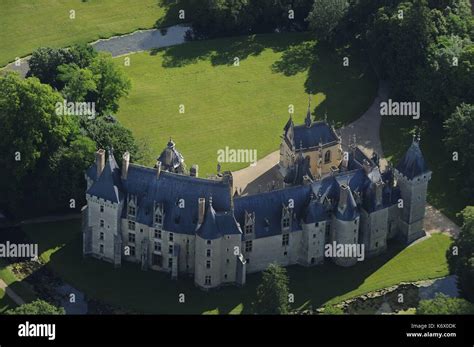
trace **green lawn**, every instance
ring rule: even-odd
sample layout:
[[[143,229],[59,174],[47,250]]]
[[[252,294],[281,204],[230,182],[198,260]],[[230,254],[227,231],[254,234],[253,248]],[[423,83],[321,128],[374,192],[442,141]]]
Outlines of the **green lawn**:
[[[415,126],[423,126],[421,138],[421,148],[429,169],[434,173],[428,187],[428,201],[434,206],[445,214],[459,225],[463,222],[455,215],[459,212],[468,204],[468,199],[459,192],[455,174],[458,170],[455,164],[457,163],[452,161],[452,154],[447,152],[443,143],[444,132],[438,121],[426,121],[420,124],[420,120],[404,119],[403,118],[383,118],[380,135],[385,156],[395,165],[398,161],[405,153],[412,141],[412,131]]]
[[[43,46],[64,47],[76,43],[90,42],[100,38],[106,38],[119,34],[127,33],[144,28],[152,28],[156,22],[162,20],[162,25],[173,24],[173,18],[165,18],[168,7],[167,0],[86,0],[1,0],[0,7],[0,67],[17,58],[27,55],[37,48]],[[76,10],[76,19],[69,19],[70,10]]]
[[[24,300],[27,302],[33,301],[36,297],[36,294],[29,284],[17,278],[11,270],[11,268],[4,260],[0,259],[0,278],[17,294]]]
[[[133,83],[130,96],[121,100],[118,118],[124,125],[132,130],[136,138],[146,141],[154,154],[145,164],[152,165],[171,135],[183,154],[187,165],[199,164],[201,176],[216,172],[217,150],[227,147],[238,149],[257,149],[258,159],[278,149],[283,128],[289,117],[288,109],[289,103],[295,106],[294,120],[299,123],[303,121],[308,105],[308,93],[312,92],[312,107],[321,118],[327,110],[328,120],[333,120],[339,125],[357,119],[370,105],[376,93],[377,83],[371,69],[355,56],[350,56],[350,67],[342,67],[342,57],[316,44],[309,33],[289,33],[238,37],[189,43],[160,50],[130,55],[131,66],[123,68]],[[222,169],[236,170],[249,165],[241,163],[223,164]],[[239,57],[240,66],[234,66],[234,57]],[[116,58],[117,64],[123,65],[124,57]],[[181,103],[185,107],[184,114],[178,113]]]
[[[24,230],[33,242],[38,242],[42,257],[59,276],[69,283],[83,291],[92,298],[98,298],[108,303],[138,312],[155,313],[248,313],[260,278],[260,273],[247,276],[247,285],[242,288],[228,287],[209,292],[204,292],[195,288],[192,279],[182,278],[177,281],[172,281],[167,274],[151,271],[141,271],[139,265],[124,263],[121,268],[115,270],[111,264],[89,258],[83,259],[81,253],[80,221],[68,221],[25,226]],[[328,302],[333,303],[405,281],[414,281],[445,276],[448,272],[445,254],[451,241],[447,235],[437,234],[424,241],[403,250],[396,246],[391,247],[389,252],[379,257],[362,262],[351,268],[343,268],[329,263],[323,266],[308,268],[293,266],[288,268],[290,279],[290,291],[295,294],[295,308],[311,305],[316,308]],[[178,303],[178,293],[184,293],[186,297],[186,304]]]

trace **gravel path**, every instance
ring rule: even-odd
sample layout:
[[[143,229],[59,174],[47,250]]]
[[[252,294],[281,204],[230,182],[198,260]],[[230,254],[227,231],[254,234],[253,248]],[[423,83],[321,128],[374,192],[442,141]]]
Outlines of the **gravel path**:
[[[140,30],[129,34],[112,37],[108,39],[100,39],[90,44],[97,50],[111,53],[114,57],[137,52],[181,44],[185,42],[185,34],[191,27],[184,25],[177,25],[171,27],[160,29]],[[24,78],[29,69],[28,63],[30,56],[20,59],[19,65],[12,63],[7,65],[4,69],[18,72]]]

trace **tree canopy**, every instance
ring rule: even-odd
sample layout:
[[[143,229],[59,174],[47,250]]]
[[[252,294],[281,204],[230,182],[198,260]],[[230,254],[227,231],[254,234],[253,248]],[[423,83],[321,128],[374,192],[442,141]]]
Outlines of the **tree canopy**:
[[[27,303],[6,311],[5,314],[10,315],[64,315],[65,311],[63,307],[57,307],[43,300],[38,299],[30,303]]]
[[[289,280],[286,269],[276,264],[270,264],[266,270],[262,274],[262,283],[257,287],[256,300],[254,304],[254,311],[259,314],[288,314],[290,309],[289,304],[289,290],[288,288]]]
[[[80,201],[84,194],[85,184],[82,176],[84,171],[91,163],[95,149],[95,144],[81,133],[78,118],[56,112],[56,104],[62,101],[61,95],[49,86],[41,83],[35,78],[23,79],[13,73],[8,73],[0,79],[0,122],[2,126],[2,135],[0,139],[0,151],[5,154],[0,157],[0,166],[5,169],[0,170],[0,206],[15,216],[21,215],[32,208],[38,207],[38,212],[46,210],[52,211],[63,210],[69,207],[70,198]],[[59,180],[51,180],[55,175]],[[71,173],[65,178],[66,171]],[[71,159],[76,163],[71,165]],[[76,193],[82,189],[81,194]]]
[[[474,206],[467,206],[461,213],[463,220],[463,225],[459,237],[455,239],[451,248],[448,252],[447,256],[450,268],[458,277],[458,287],[463,297],[474,303]]]
[[[434,299],[428,300],[421,300],[416,311],[417,314],[422,315],[442,315],[465,314],[474,314],[474,304],[471,303],[463,299],[457,298],[451,298],[441,293],[437,293]]]
[[[345,14],[349,6],[348,2],[344,0],[315,0],[312,9],[307,18],[311,29],[314,30],[318,39],[328,41],[331,37],[335,28],[339,25],[339,22]]]

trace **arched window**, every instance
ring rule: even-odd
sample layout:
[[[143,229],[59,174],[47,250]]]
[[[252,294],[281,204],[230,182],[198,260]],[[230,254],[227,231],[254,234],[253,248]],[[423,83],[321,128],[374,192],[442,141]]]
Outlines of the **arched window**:
[[[326,164],[330,162],[331,160],[331,153],[329,149],[328,152],[327,150],[324,156],[324,163]]]

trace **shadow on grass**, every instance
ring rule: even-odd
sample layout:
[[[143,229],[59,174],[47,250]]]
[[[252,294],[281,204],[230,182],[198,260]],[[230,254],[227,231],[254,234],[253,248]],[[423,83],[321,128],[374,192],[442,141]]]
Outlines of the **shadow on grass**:
[[[234,64],[236,57],[241,62],[251,56],[258,56],[266,49],[271,49],[275,52],[281,52],[286,50],[293,45],[298,45],[311,39],[310,34],[290,33],[285,35],[270,34],[266,34],[235,37],[231,38],[209,39],[211,40],[189,42],[185,44],[151,50],[150,55],[156,55],[163,50],[163,67],[170,68],[182,67],[189,64],[193,64],[203,60],[209,60],[213,66],[224,65],[230,66]]]
[[[284,34],[267,34],[191,42],[166,48],[162,48],[151,51],[151,55],[162,54],[163,61],[162,66],[166,68],[177,68],[203,61],[209,61],[213,67],[221,65],[232,66],[238,57],[240,64],[249,57],[261,55],[267,48],[281,54],[280,58],[272,64],[271,69],[273,73],[293,76],[299,73],[308,73],[304,84],[305,92],[312,95],[320,94],[323,99],[321,103],[315,107],[314,115],[320,120],[327,114],[329,120],[335,120],[335,126],[339,127],[356,119],[365,112],[377,93],[377,78],[366,61],[360,54],[349,49],[343,54],[315,42],[311,33],[286,33]],[[349,66],[343,66],[343,57],[349,57]]]
[[[189,0],[158,0],[157,5],[160,9],[164,9],[165,15],[156,21],[154,26],[158,29],[171,25],[188,23],[192,22],[192,17],[195,12],[195,10],[199,5],[199,1]],[[179,19],[179,11],[184,9],[185,13],[185,19]]]
[[[215,313],[228,314],[234,310],[238,313],[251,313],[251,304],[254,299],[256,288],[261,280],[261,273],[247,275],[247,284],[242,288],[231,286],[205,292],[195,287],[192,278],[181,277],[176,281],[171,280],[168,274],[152,271],[141,271],[138,264],[123,262],[122,267],[115,269],[113,265],[96,259],[82,257],[82,243],[79,222],[62,223],[64,233],[69,239],[62,248],[52,254],[48,265],[61,279],[85,293],[87,297],[100,300],[108,304],[138,313],[187,314],[198,314],[211,311]],[[345,294],[359,287],[367,278],[400,252],[402,247],[395,244],[382,256],[358,264],[351,268],[341,268],[329,262],[325,265],[308,268],[291,265],[288,269],[290,280],[290,292],[296,294],[294,308],[309,304],[315,308],[334,298]],[[41,244],[41,249],[45,250],[42,241],[48,232],[48,226],[44,225],[42,229],[28,234]],[[178,303],[178,296],[181,292],[185,294],[185,304]],[[47,241],[48,247],[59,247],[61,242],[54,246]]]

